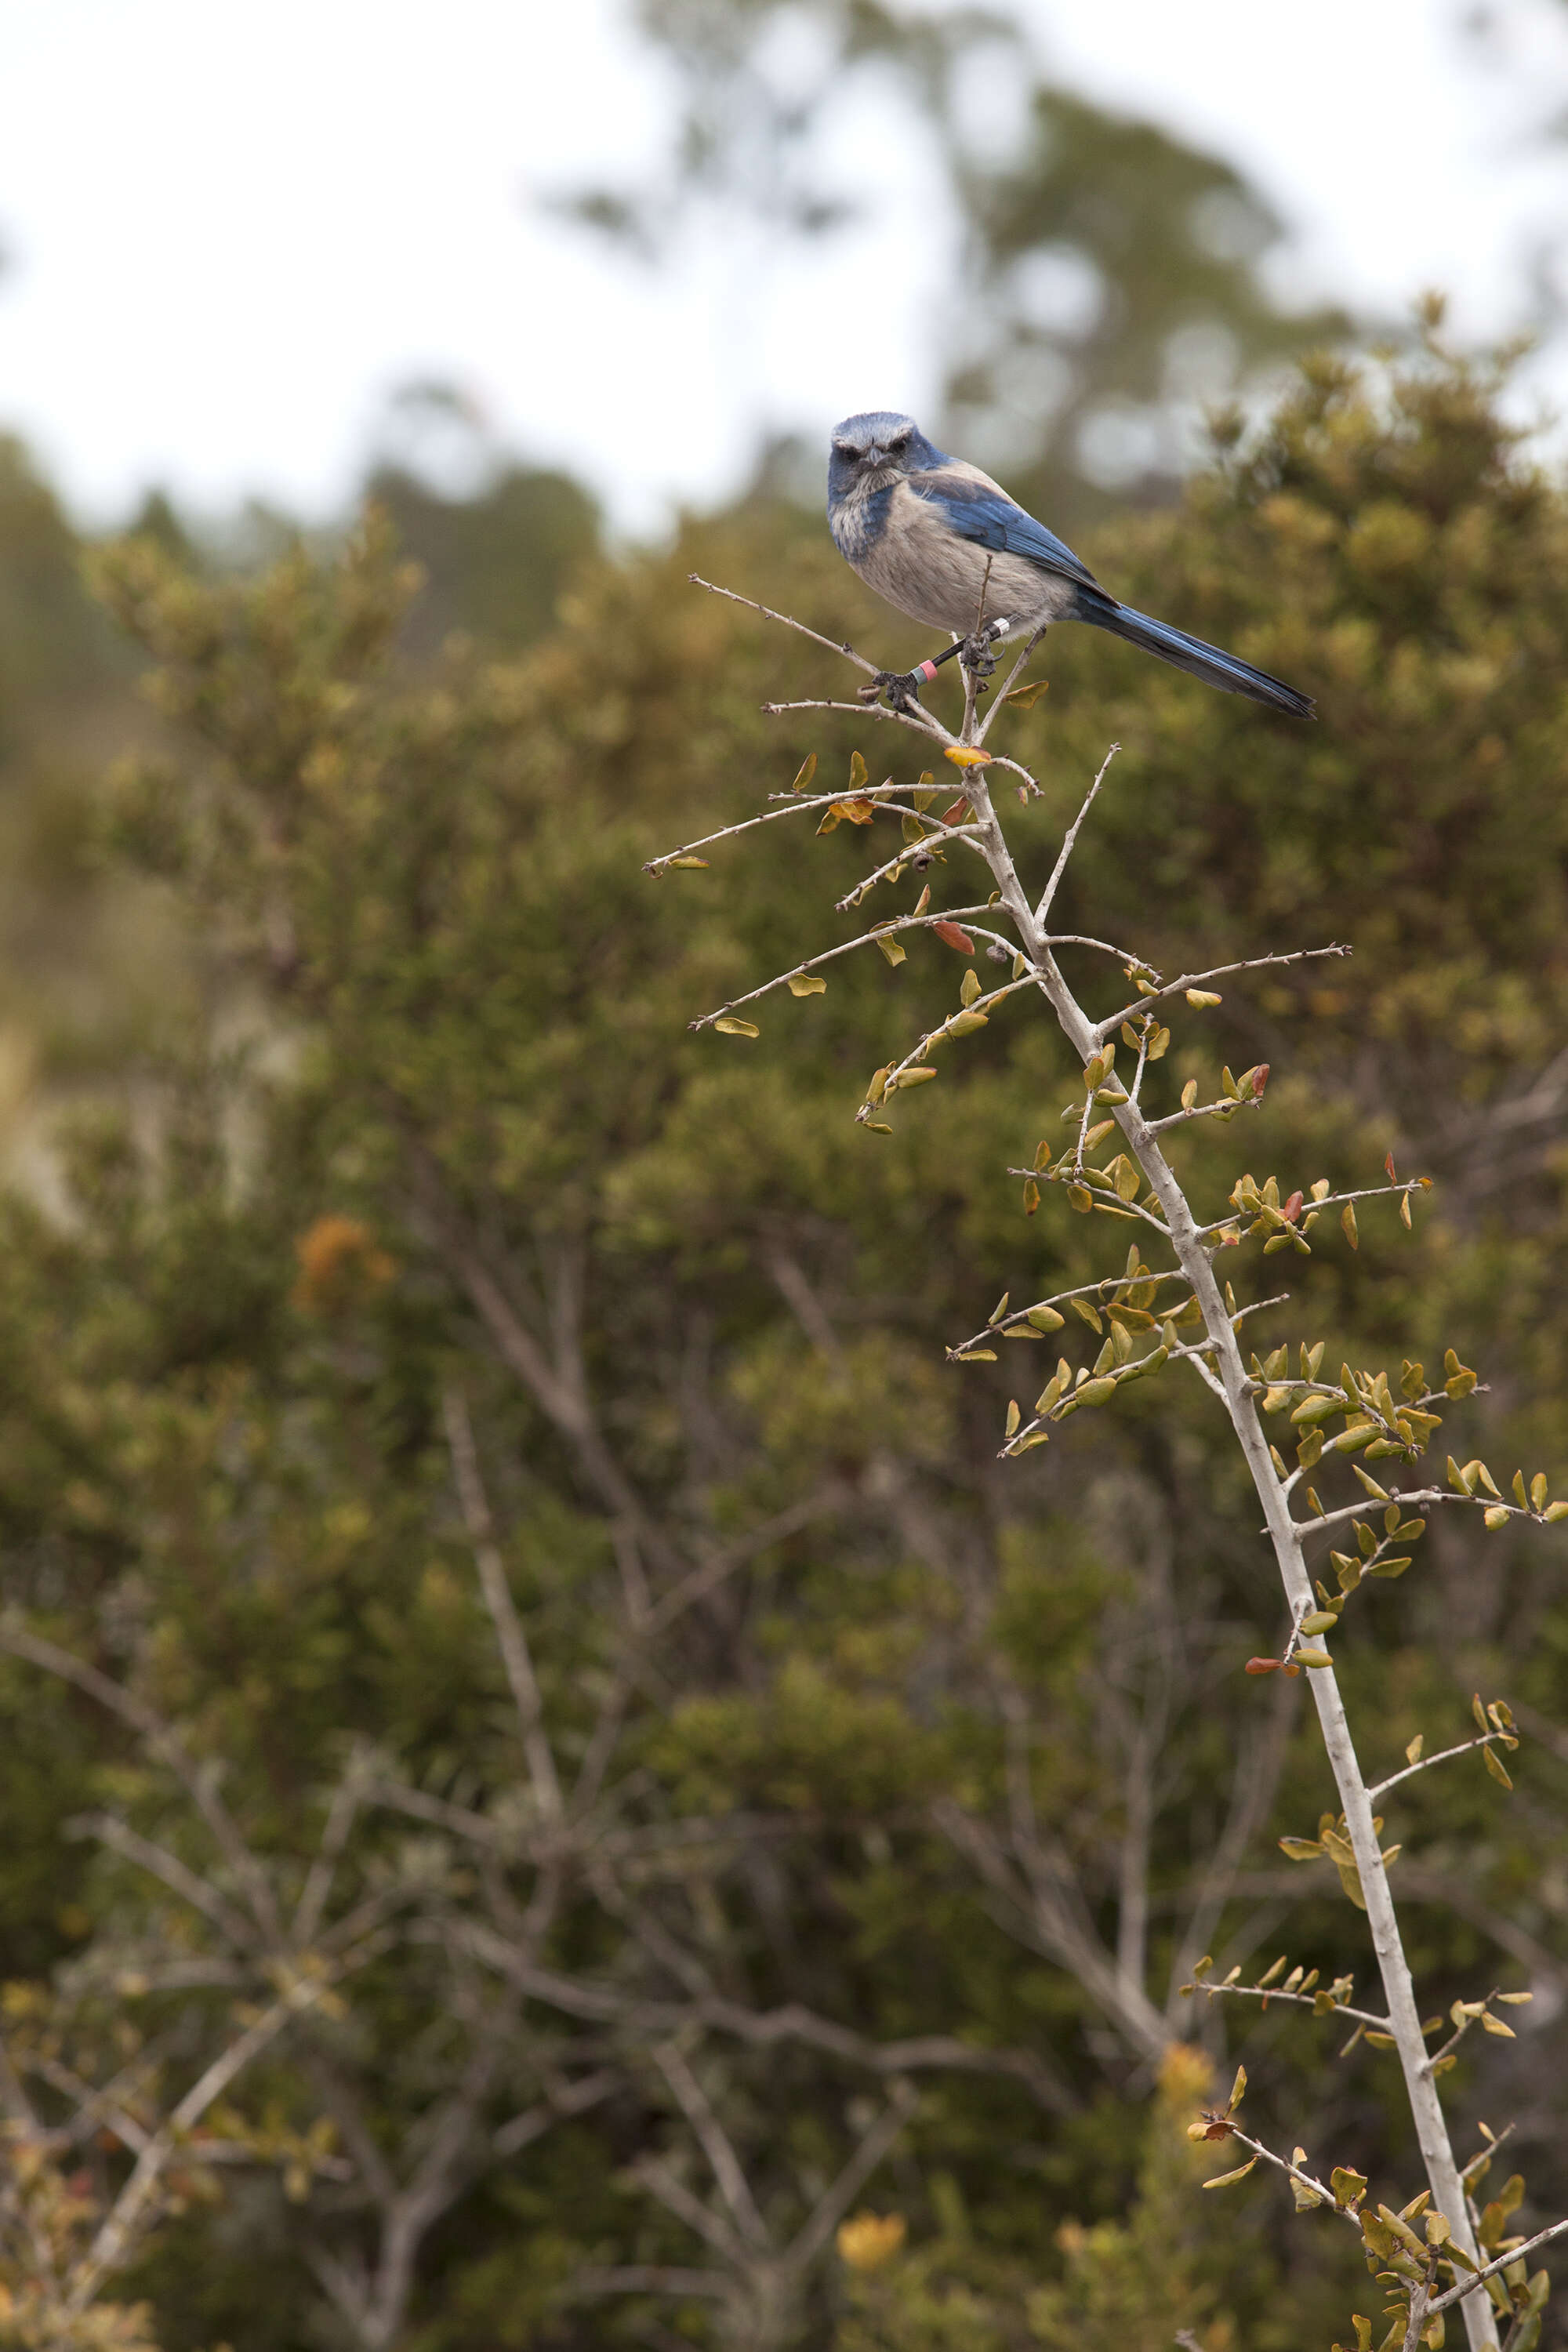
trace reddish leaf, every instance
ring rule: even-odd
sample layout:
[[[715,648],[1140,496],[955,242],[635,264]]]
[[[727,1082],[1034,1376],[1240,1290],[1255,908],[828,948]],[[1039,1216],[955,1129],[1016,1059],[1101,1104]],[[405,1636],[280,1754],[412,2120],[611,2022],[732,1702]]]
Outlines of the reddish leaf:
[[[1268,1079],[1270,1065],[1258,1065],[1254,1073],[1253,1081],[1253,1093],[1255,1100],[1262,1098]]]
[[[1293,1224],[1300,1214],[1304,1201],[1304,1194],[1299,1190],[1291,1193],[1284,1204],[1281,1213],[1287,1222]]]
[[[1270,1674],[1279,1669],[1282,1661],[1275,1657],[1254,1656],[1246,1662],[1245,1671],[1249,1675],[1259,1675]]]
[[[1385,1171],[1391,1183],[1396,1181],[1394,1163],[1391,1150],[1385,1156],[1384,1166]]]
[[[973,940],[956,923],[943,919],[931,927],[936,936],[956,951],[971,956],[975,952]]]
[[[956,824],[963,821],[970,813],[970,804],[966,798],[961,797],[943,813],[940,821],[944,825]]]

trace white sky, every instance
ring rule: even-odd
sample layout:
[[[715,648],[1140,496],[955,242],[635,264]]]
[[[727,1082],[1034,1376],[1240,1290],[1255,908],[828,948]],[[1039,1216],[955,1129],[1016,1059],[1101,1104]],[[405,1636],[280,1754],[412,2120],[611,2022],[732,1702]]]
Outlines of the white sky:
[[[257,494],[310,515],[338,507],[362,471],[394,387],[414,376],[451,378],[480,405],[497,435],[533,459],[566,464],[598,488],[624,528],[655,529],[677,499],[703,502],[736,486],[763,425],[817,431],[857,406],[929,407],[936,369],[921,317],[947,251],[921,163],[870,102],[843,142],[842,169],[873,202],[866,227],[786,263],[754,250],[743,236],[711,236],[672,278],[650,277],[530,211],[529,190],[629,175],[658,154],[662,82],[605,0],[0,0],[0,238],[14,265],[0,279],[0,427],[20,431],[84,519],[114,521],[154,482],[209,513]],[[1424,285],[1447,286],[1467,331],[1501,331],[1529,314],[1531,257],[1568,234],[1568,151],[1543,135],[1568,105],[1566,0],[1501,0],[1489,37],[1465,37],[1457,0],[1021,0],[1044,57],[1075,88],[1173,127],[1236,159],[1299,228],[1279,281],[1302,304],[1327,294],[1397,314]],[[1536,372],[1544,395],[1568,410],[1568,340]]]

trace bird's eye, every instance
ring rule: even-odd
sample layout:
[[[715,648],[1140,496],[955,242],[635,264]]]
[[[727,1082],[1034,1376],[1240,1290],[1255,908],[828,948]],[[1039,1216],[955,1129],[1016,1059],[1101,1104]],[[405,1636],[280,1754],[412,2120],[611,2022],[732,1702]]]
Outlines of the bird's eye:
[[[841,440],[834,440],[833,446],[835,452],[842,457],[852,457],[859,454],[854,446]]]
[[[906,427],[890,436],[886,446],[892,452],[897,452],[907,446],[911,436],[911,428]]]

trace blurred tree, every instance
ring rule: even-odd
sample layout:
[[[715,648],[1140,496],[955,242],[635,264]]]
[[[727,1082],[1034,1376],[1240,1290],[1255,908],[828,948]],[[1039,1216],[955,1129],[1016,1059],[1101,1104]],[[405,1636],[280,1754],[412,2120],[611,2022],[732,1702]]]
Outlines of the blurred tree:
[[[942,1364],[1003,1288],[1089,1278],[1081,1240],[1024,1223],[1004,1181],[1065,1082],[1055,1042],[995,1018],[887,1140],[853,1125],[876,1041],[952,1009],[955,957],[850,960],[750,1041],[688,1034],[689,1015],[786,961],[857,869],[842,837],[649,880],[641,861],[787,787],[802,747],[760,704],[823,690],[828,656],[688,587],[695,568],[855,639],[877,608],[812,523],[761,499],[657,553],[595,562],[525,660],[395,661],[408,586],[381,530],[247,576],[197,574],[153,532],[102,558],[104,593],[154,666],[170,747],[120,772],[97,852],[158,891],[199,986],[169,992],[110,1100],[58,1144],[63,1214],[10,1194],[0,1210],[0,1574],[28,1623],[149,1703],[220,1785],[268,1883],[300,1901],[353,1753],[376,1770],[335,1911],[424,1887],[320,2028],[291,2030],[235,2103],[286,2152],[336,2114],[330,2168],[233,2167],[221,2208],[194,2199],[139,2276],[166,2344],[282,2352],[333,2326],[370,2343],[748,2346],[900,2326],[913,2347],[1014,2345],[1020,2321],[1100,2352],[1173,2314],[1122,2292],[1171,2209],[1175,2164],[1147,2093],[1164,2034],[1245,2046],[1257,2109],[1292,2118],[1317,2065],[1278,2016],[1194,2018],[1176,1990],[1203,1936],[1226,1968],[1289,1948],[1336,1973],[1358,1948],[1332,1874],[1274,1863],[1270,1832],[1309,1829],[1328,1793],[1279,1685],[1231,1685],[1263,1639],[1250,1508],[1198,1398],[1086,1427],[1003,1472],[994,1435],[1014,1366]],[[1363,1241],[1353,1290],[1325,1249],[1292,1287],[1331,1348],[1443,1324],[1484,1362],[1517,1349],[1543,1397],[1568,1387],[1561,961],[1568,501],[1514,446],[1491,373],[1432,351],[1397,376],[1314,363],[1270,424],[1172,509],[1121,520],[1088,550],[1117,583],[1320,691],[1324,720],[1309,736],[1078,631],[1047,645],[1051,693],[1019,720],[1049,786],[1018,822],[1044,860],[1112,734],[1125,746],[1073,885],[1097,931],[1133,916],[1174,971],[1251,948],[1281,919],[1357,943],[1336,985],[1233,990],[1180,1078],[1273,1059],[1255,1149],[1342,1172],[1395,1147],[1447,1179],[1415,1242]],[[40,2000],[100,2000],[137,1948],[166,1973],[122,2001],[186,2065],[277,1956],[147,1874],[133,1836],[213,1874],[201,1822],[113,1714],[11,1657],[0,1675],[16,1768],[0,1888],[7,1969]],[[1514,2042],[1469,2038],[1456,2078],[1475,2109],[1516,2117],[1531,2183],[1560,2206],[1568,1891],[1481,1770],[1401,1815],[1424,1982],[1437,2007],[1484,1965],[1542,1993]],[[1459,1737],[1477,1681],[1551,1729],[1568,1709],[1568,1630],[1558,1560],[1457,1530],[1345,1633],[1342,1670],[1388,1738]],[[1246,2243],[1205,2199],[1182,2263],[1205,2351],[1299,2352],[1340,2287],[1260,2190]],[[908,2288],[858,2308],[830,2245],[842,2188],[907,2223]],[[1321,2095],[1323,2139],[1386,2163],[1384,2062],[1363,2045]],[[1480,1404],[1486,1454],[1563,1473],[1561,1425],[1500,1386]],[[1566,1758],[1545,1738],[1518,1758],[1519,1805],[1560,1819]],[[485,1594],[510,1593],[539,1688],[521,1712]],[[1367,1069],[1405,1128],[1366,1131]],[[61,1840],[80,1815],[121,1825],[91,1849]],[[461,1392],[482,1513],[446,1406]],[[487,2020],[507,2021],[494,2076],[474,2056]],[[1050,1850],[1018,1834],[1024,1786]]]
[[[956,229],[955,266],[929,318],[942,360],[947,415],[926,424],[1061,520],[1102,510],[1109,499],[1165,500],[1201,457],[1203,410],[1285,359],[1349,328],[1341,313],[1283,308],[1262,266],[1285,232],[1275,212],[1231,165],[1145,122],[1126,120],[1057,86],[1015,12],[967,6],[910,15],[861,0],[642,0],[636,16],[646,37],[674,70],[676,109],[664,176],[653,184],[593,188],[556,200],[558,209],[654,263],[670,256],[694,217],[749,221],[766,245],[829,236],[859,218],[840,163],[861,101],[891,96],[908,117],[907,152],[929,160],[933,185],[919,237],[931,246]],[[880,224],[889,257],[916,242],[910,221]]]
[[[403,643],[417,658],[428,659],[455,630],[495,652],[513,652],[544,634],[552,623],[558,600],[574,569],[598,548],[599,515],[591,495],[563,473],[521,466],[495,442],[483,415],[457,388],[438,380],[411,383],[395,394],[381,432],[387,448],[370,471],[365,493],[387,509],[402,546],[423,568],[426,589],[405,623]]]

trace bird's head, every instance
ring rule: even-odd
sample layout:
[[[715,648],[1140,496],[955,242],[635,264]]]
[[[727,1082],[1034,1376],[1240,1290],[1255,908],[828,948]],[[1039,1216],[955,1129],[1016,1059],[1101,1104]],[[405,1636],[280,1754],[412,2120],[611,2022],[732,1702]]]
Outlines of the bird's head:
[[[882,488],[906,474],[945,463],[945,459],[922,435],[911,416],[893,412],[868,412],[847,418],[835,427],[831,439],[828,477],[829,503],[852,494]]]

